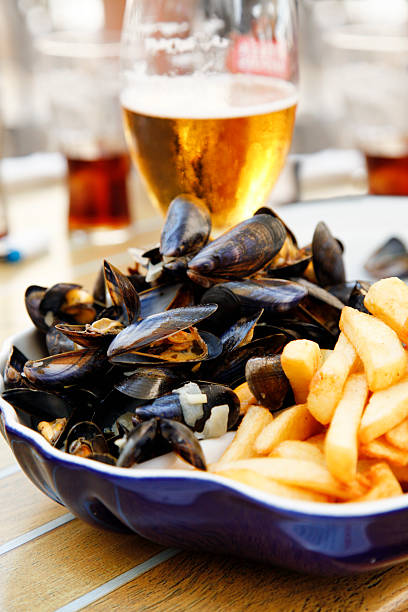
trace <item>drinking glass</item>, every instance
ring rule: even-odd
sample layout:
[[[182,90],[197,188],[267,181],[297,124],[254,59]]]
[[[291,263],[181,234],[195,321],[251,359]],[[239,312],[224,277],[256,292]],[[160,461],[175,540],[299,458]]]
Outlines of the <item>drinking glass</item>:
[[[130,167],[130,160],[124,139],[119,96],[119,67],[120,33],[110,32],[58,32],[46,36],[37,42],[41,52],[44,84],[50,109],[50,131],[56,147],[65,155],[67,162],[67,180],[69,196],[68,229],[74,237],[79,234],[97,243],[119,242],[126,238],[131,221],[127,184]]]
[[[362,151],[366,159],[369,193],[377,195],[408,195],[408,116],[406,111],[408,100],[407,61],[408,45],[407,23],[400,26],[353,24],[334,29],[327,33],[327,40],[332,66],[336,68],[337,89],[344,106],[344,116],[343,127],[351,143]]]
[[[122,41],[122,78],[121,95],[127,143],[154,204],[164,213],[173,198],[182,193],[190,193],[203,199],[211,211],[213,226],[218,229],[224,229],[248,217],[265,202],[282,168],[291,143],[297,103],[297,4],[295,0],[140,0],[127,0]]]

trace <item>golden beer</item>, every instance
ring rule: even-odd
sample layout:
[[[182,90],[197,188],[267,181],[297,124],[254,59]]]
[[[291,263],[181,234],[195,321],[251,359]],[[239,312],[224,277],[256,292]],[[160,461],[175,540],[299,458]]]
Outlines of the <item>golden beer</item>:
[[[211,211],[214,226],[220,228],[230,226],[248,217],[259,207],[263,205],[279,175],[290,146],[296,111],[296,90],[292,84],[273,79],[251,75],[222,75],[209,77],[153,77],[142,84],[125,90],[121,100],[124,110],[126,136],[131,153],[144,179],[153,202],[164,212],[173,198],[181,193],[192,193],[205,200]]]

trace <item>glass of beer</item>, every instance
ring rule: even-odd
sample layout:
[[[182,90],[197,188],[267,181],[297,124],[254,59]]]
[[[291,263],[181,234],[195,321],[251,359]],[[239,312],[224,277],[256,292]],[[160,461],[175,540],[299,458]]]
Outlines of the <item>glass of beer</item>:
[[[407,23],[400,26],[388,25],[351,24],[327,31],[327,42],[330,53],[329,58],[331,67],[336,69],[337,92],[342,103],[343,116],[341,117],[346,144],[350,144],[360,149],[365,156],[369,191],[372,195],[408,195],[408,115],[406,111],[408,102],[407,58],[408,50]]]
[[[127,184],[131,164],[124,137],[119,97],[120,33],[59,32],[46,36],[38,42],[42,60],[42,81],[49,107],[50,131],[54,146],[65,155],[67,162],[67,182],[69,198],[68,215],[68,229],[72,237],[88,240],[95,243],[118,242],[126,239],[131,221]]]
[[[210,209],[214,227],[219,230],[229,227],[249,216],[265,203],[285,161],[291,142],[297,103],[297,4],[295,0],[172,0],[127,0],[122,41],[122,82],[121,101],[124,112],[126,138],[132,155],[154,204],[164,213],[174,197],[181,193],[191,193],[203,199]]]

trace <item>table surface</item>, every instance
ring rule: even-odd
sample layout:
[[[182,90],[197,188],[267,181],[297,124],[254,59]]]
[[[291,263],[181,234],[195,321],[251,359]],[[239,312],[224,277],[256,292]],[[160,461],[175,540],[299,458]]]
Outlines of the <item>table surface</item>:
[[[329,578],[305,576],[251,561],[216,555],[182,551],[174,553],[135,535],[120,535],[98,530],[81,522],[36,489],[16,464],[6,443],[0,439],[0,611],[90,610],[126,609],[137,610],[211,610],[331,611],[359,610],[372,611],[395,611],[408,609],[408,566],[404,564],[372,574],[355,577]],[[145,204],[134,205],[137,219],[132,237],[126,244],[105,247],[93,246],[72,249],[65,235],[66,197],[62,185],[49,185],[29,192],[15,192],[10,195],[10,230],[17,232],[23,225],[33,231],[47,229],[51,236],[49,252],[44,256],[15,265],[0,264],[0,340],[27,327],[30,323],[23,306],[23,293],[28,284],[50,285],[58,281],[74,281],[90,288],[103,256],[124,267],[129,260],[126,250],[128,246],[148,246],[156,240],[161,222]]]

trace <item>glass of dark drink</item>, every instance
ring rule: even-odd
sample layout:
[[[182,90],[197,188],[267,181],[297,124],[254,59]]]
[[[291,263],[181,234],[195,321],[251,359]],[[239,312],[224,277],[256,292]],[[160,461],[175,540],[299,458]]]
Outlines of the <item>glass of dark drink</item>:
[[[119,67],[120,33],[100,33],[96,34],[61,32],[43,38],[39,43],[42,59],[44,87],[47,91],[51,120],[50,133],[57,148],[65,155],[67,162],[67,182],[69,198],[68,211],[68,230],[73,238],[84,238],[95,243],[118,242],[126,240],[131,222],[130,206],[127,186],[130,167],[130,163],[124,139],[119,99]]]
[[[360,149],[365,156],[369,194],[378,195],[408,195],[408,115],[406,111],[408,100],[407,59],[408,51],[408,23],[397,26],[352,24],[327,32],[327,40],[332,52],[331,63],[336,72],[336,80],[344,111],[343,124],[348,141]]]

